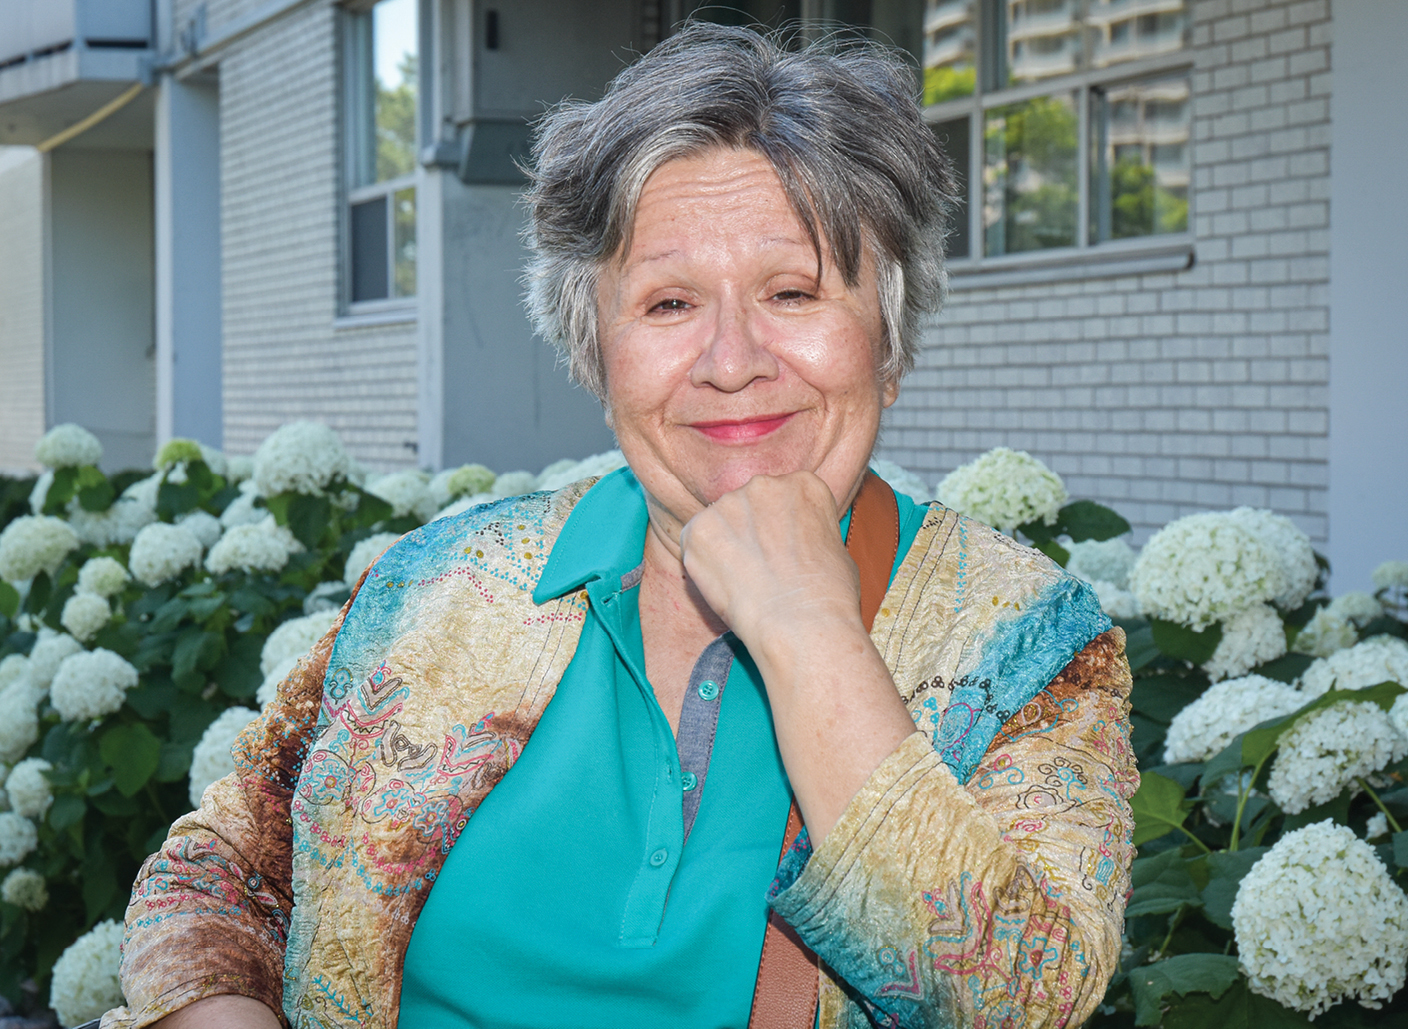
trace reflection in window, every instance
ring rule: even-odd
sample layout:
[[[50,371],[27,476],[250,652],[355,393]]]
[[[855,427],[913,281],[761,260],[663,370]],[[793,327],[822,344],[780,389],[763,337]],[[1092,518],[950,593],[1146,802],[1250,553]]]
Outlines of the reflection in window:
[[[381,0],[369,10],[351,15],[348,24],[347,132],[349,152],[349,300],[354,303],[412,297],[416,290],[416,236],[415,221],[416,119],[418,84],[418,0]]]
[[[926,0],[924,13],[922,61],[923,73],[923,102],[927,105],[973,95],[976,83],[975,47],[976,42],[974,0]]]
[[[1188,190],[1191,174],[1188,146],[1191,133],[1189,110],[1190,82],[1186,75],[1161,80],[1130,83],[1091,90],[1090,116],[1092,128],[1090,237],[1093,242],[1187,231],[1188,223]]]
[[[971,153],[969,116],[953,120],[936,124],[932,127],[940,144],[952,163],[958,198],[950,217],[949,237],[946,243],[946,256],[954,258],[970,257],[970,234],[967,196]]]
[[[985,253],[995,255],[1075,245],[1078,201],[1077,151],[1078,143],[1077,107],[1072,94],[1039,97],[987,111],[984,126],[984,215]]]

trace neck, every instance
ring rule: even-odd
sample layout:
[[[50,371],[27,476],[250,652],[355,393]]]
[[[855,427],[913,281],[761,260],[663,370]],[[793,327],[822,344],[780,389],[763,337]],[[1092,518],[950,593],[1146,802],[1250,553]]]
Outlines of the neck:
[[[678,543],[678,531],[672,534],[652,517],[644,548],[640,601],[643,620],[681,635],[683,641],[711,640],[727,630],[727,626],[707,604],[685,572]]]

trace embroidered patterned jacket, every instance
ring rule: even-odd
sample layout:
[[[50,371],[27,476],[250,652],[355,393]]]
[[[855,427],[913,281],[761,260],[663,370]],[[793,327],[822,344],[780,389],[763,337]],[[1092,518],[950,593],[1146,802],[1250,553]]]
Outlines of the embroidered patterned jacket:
[[[530,597],[547,553],[588,482],[439,520],[405,537],[373,566],[334,626],[284,682],[275,701],[236,745],[237,772],[209,788],[200,809],[181,818],[138,875],[128,912],[122,978],[127,1004],[104,1017],[106,1028],[143,1026],[205,995],[239,993],[260,999],[299,1027],[396,1026],[403,960],[415,920],[459,832],[522,751],[574,652],[586,611],[585,593],[573,592],[538,607]],[[1094,1010],[1117,963],[1132,847],[1129,799],[1138,782],[1128,738],[1128,672],[1121,633],[1101,614],[1090,590],[1034,552],[935,504],[886,595],[871,634],[921,732],[910,737],[877,769],[814,854],[802,835],[784,860],[769,899],[820,958],[822,1029],[929,1026],[1076,1026]]]

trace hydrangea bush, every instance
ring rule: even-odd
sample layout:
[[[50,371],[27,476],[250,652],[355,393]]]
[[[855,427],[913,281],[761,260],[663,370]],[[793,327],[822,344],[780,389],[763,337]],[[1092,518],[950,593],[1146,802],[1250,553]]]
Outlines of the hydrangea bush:
[[[1404,980],[1408,794],[1408,693],[1408,561],[1383,564],[1369,589],[1332,599],[1319,590],[1325,566],[1289,519],[1249,508],[1180,518],[1135,551],[1125,519],[1090,500],[1070,501],[1062,479],[1028,454],[999,449],[957,470],[939,485],[938,497],[964,514],[999,526],[1090,582],[1107,613],[1126,630],[1134,679],[1132,725],[1144,783],[1134,800],[1139,844],[1123,959],[1092,1026],[1243,1027],[1395,1025],[1408,1017]],[[0,992],[18,1002],[22,981],[72,1026],[121,1001],[115,966],[128,882],[175,818],[197,804],[207,784],[232,770],[231,744],[333,619],[367,565],[411,527],[488,501],[604,474],[625,463],[619,451],[497,475],[486,466],[368,476],[325,426],[297,422],[275,431],[252,458],[228,456],[184,439],[165,444],[150,470],[104,476],[97,439],[74,425],[55,428],[36,451],[48,470],[36,480],[0,480]],[[912,472],[878,459],[871,466],[897,489],[923,502],[935,494]]]

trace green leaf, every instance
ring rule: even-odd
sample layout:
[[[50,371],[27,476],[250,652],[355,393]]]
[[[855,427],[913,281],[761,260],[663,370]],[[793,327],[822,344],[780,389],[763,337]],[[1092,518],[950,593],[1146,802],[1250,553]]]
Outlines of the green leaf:
[[[169,521],[198,507],[200,500],[199,489],[189,480],[180,484],[172,482],[168,479],[163,479],[158,489],[157,504],[157,512],[163,519]]]
[[[1199,632],[1178,623],[1159,619],[1151,619],[1150,623],[1155,644],[1161,652],[1167,656],[1188,661],[1196,665],[1204,664],[1211,658],[1222,638],[1222,628],[1220,624],[1215,624]]]
[[[161,742],[144,723],[115,725],[102,736],[99,745],[99,755],[113,771],[115,784],[124,796],[132,796],[146,784],[158,767],[161,751]]]
[[[188,678],[198,671],[209,671],[219,658],[224,645],[224,640],[221,634],[191,628],[183,632],[176,645],[172,660],[172,677],[175,682]]]
[[[86,811],[86,803],[82,797],[74,794],[65,793],[55,797],[47,816],[48,823],[55,831],[60,832],[81,821]]]
[[[1159,765],[1148,768],[1144,771],[1162,775],[1175,781],[1186,791],[1190,790],[1203,773],[1204,764],[1199,762],[1191,762],[1168,765]]]
[[[78,476],[78,469],[74,467],[66,467],[55,470],[54,476],[42,507],[42,514],[54,516],[62,515],[68,502],[74,494]]]
[[[0,579],[0,613],[7,618],[13,618],[18,614],[21,600],[19,593],[12,585]]]
[[[76,482],[78,498],[81,506],[85,511],[98,512],[107,510],[115,499],[116,493],[112,485],[96,466],[86,466],[79,469]]]
[[[169,715],[170,736],[173,743],[194,744],[220,712],[214,705],[195,696],[187,694],[178,694],[170,709]]]
[[[113,868],[109,860],[89,861],[84,862],[82,894],[84,902],[87,922],[96,922],[115,895],[117,887]]]
[[[1033,542],[1033,547],[1047,556],[1064,568],[1070,559],[1070,553],[1053,539]]]
[[[1346,788],[1338,796],[1324,804],[1313,806],[1293,815],[1286,815],[1281,830],[1282,835],[1327,819],[1339,824],[1347,824],[1351,800],[1350,788]]]
[[[235,699],[246,699],[254,696],[263,680],[260,668],[260,658],[265,637],[261,635],[244,635],[235,638],[225,656],[213,670],[213,677],[225,694]]]
[[[294,493],[287,507],[287,526],[297,539],[311,550],[316,549],[330,520],[331,507],[327,496],[312,496]]]
[[[140,808],[136,800],[130,797],[124,796],[119,792],[110,790],[91,798],[92,805],[103,814],[111,817],[124,818],[130,818],[140,813]]]
[[[1089,500],[1081,500],[1065,505],[1058,514],[1057,525],[1058,532],[1063,532],[1076,542],[1091,540],[1102,541],[1112,539],[1132,531],[1130,523],[1115,511],[1105,506]]]
[[[1391,838],[1395,864],[1401,868],[1408,868],[1408,831],[1393,833]]]
[[[188,774],[192,758],[193,744],[189,742],[181,744],[168,742],[162,744],[160,760],[154,779],[158,782],[174,782],[183,778]]]
[[[1137,711],[1160,722],[1169,723],[1181,710],[1200,697],[1207,687],[1205,679],[1200,676],[1165,674],[1141,676],[1135,681],[1130,698],[1132,708]]]
[[[357,528],[369,528],[378,523],[392,518],[395,509],[388,502],[357,487],[350,487],[358,496],[358,502],[351,519],[352,525]]]
[[[1231,929],[1231,908],[1241,881],[1251,868],[1270,848],[1266,847],[1250,847],[1233,852],[1221,851],[1208,855],[1207,862],[1210,875],[1209,881],[1202,891],[1202,898],[1204,902],[1203,915],[1222,929]]]
[[[1315,659],[1309,655],[1289,652],[1281,657],[1254,668],[1252,672],[1274,680],[1286,683],[1292,683],[1299,678]]]
[[[1193,993],[1170,1007],[1163,1020],[1163,1029],[1304,1029],[1312,1025],[1302,1014],[1288,1010],[1275,1002],[1250,992],[1244,979],[1238,979],[1219,999],[1205,993]]]
[[[1161,1002],[1171,993],[1181,997],[1194,992],[1206,993],[1215,999],[1224,995],[1240,976],[1237,957],[1218,954],[1193,953],[1178,955],[1159,962],[1132,969],[1129,978],[1136,1003],[1135,1026],[1157,1026],[1162,1018]]]
[[[1130,801],[1136,824],[1133,842],[1136,846],[1164,835],[1173,830],[1181,828],[1187,816],[1188,811],[1183,788],[1173,780],[1153,772],[1146,772],[1141,777],[1141,785]]]
[[[50,577],[46,571],[40,571],[32,578],[29,592],[24,601],[23,609],[26,614],[39,615],[46,607],[52,591],[52,585]]]
[[[1123,620],[1116,619],[1114,623],[1124,629],[1126,634],[1126,656],[1132,672],[1137,672],[1151,663],[1160,656],[1160,652],[1154,642],[1150,624],[1145,619]]]
[[[1185,860],[1177,847],[1150,857],[1137,859],[1133,864],[1131,873],[1132,891],[1126,910],[1127,916],[1171,913],[1184,906],[1201,907],[1203,902],[1200,892],[1189,871]]]

